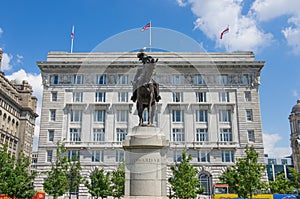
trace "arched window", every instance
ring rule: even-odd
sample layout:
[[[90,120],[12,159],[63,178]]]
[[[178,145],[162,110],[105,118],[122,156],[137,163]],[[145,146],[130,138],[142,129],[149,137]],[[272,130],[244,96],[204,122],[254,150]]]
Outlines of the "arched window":
[[[199,176],[199,180],[202,188],[203,186],[205,190],[204,190],[203,194],[206,195],[211,195],[211,187],[212,189],[211,182],[211,175],[208,173],[201,173]]]

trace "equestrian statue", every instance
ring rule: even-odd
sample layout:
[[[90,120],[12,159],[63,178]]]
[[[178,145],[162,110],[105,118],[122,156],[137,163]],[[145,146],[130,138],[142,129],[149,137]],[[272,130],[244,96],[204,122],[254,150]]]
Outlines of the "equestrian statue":
[[[131,100],[136,103],[136,107],[138,111],[139,121],[139,126],[143,126],[143,112],[146,107],[149,115],[148,120],[148,125],[152,125],[153,123],[154,114],[156,110],[156,104],[161,98],[159,94],[159,84],[152,79],[153,72],[158,61],[158,59],[155,59],[145,53],[145,47],[137,55],[138,59],[144,64],[138,68],[136,74],[132,83],[133,85],[133,94]]]

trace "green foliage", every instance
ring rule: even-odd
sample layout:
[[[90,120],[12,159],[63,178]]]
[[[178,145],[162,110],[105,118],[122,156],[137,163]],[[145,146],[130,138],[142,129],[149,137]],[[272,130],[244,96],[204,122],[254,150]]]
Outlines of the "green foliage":
[[[171,185],[174,194],[169,197],[174,197],[182,199],[186,199],[195,198],[197,197],[197,194],[201,194],[204,190],[204,189],[200,187],[201,185],[197,175],[198,174],[198,170],[192,166],[189,162],[190,162],[192,158],[190,154],[187,158],[186,150],[184,150],[182,154],[182,158],[181,162],[170,167],[173,174],[173,176],[168,179]]]
[[[34,196],[35,192],[32,183],[37,173],[30,173],[30,162],[28,157],[26,157],[21,152],[19,159],[16,160],[15,156],[11,156],[7,151],[7,145],[5,145],[0,152],[0,194],[4,194],[10,196],[11,198],[15,197],[16,198],[30,198]]]
[[[104,170],[105,169],[101,169],[95,168],[91,173],[89,177],[90,177],[90,182],[88,181],[85,182],[85,185],[88,189],[90,194],[94,197],[99,198],[97,197],[105,198],[111,195],[110,178],[110,174],[108,171],[105,175]]]
[[[227,183],[231,189],[241,197],[246,198],[250,197],[253,193],[257,191],[266,189],[267,185],[265,182],[261,181],[265,168],[264,165],[258,163],[258,154],[252,145],[250,148],[247,145],[245,152],[247,157],[238,159],[235,166],[228,167],[226,172],[223,173],[220,179],[223,183]]]
[[[293,193],[295,188],[290,180],[285,178],[284,173],[277,175],[275,181],[271,181],[269,182],[269,186],[273,193],[282,194]]]
[[[126,164],[122,163],[118,166],[117,170],[113,171],[112,174],[111,183],[112,181],[112,196],[115,198],[120,198],[124,195],[125,189],[125,165]]]
[[[300,172],[296,171],[295,169],[291,169],[292,177],[292,185],[293,185],[296,190],[297,188],[298,193],[300,193]]]
[[[66,193],[69,189],[69,181],[67,172],[68,170],[68,160],[66,155],[63,155],[66,151],[65,147],[58,142],[57,144],[56,157],[57,155],[56,160],[54,164],[52,164],[52,166],[51,170],[46,172],[47,176],[47,177],[44,182],[43,186],[46,193],[53,196],[54,199]]]
[[[78,158],[69,161],[69,171],[68,169],[67,175],[69,183],[69,188],[70,198],[72,193],[73,195],[74,193],[78,194],[79,189],[78,191],[79,185],[80,185],[82,181],[82,177],[80,173],[81,169],[82,170],[80,162]]]

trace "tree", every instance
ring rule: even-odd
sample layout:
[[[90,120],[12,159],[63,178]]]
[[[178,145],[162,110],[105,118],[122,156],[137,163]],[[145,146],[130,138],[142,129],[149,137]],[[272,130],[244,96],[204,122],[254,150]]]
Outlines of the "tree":
[[[196,198],[197,194],[201,194],[204,190],[201,186],[200,182],[197,176],[198,172],[198,170],[192,166],[189,162],[190,162],[192,158],[190,154],[187,158],[186,150],[184,150],[182,154],[182,160],[177,164],[171,166],[171,170],[173,174],[173,176],[168,179],[168,180],[171,185],[171,189],[172,189],[174,194],[169,197],[175,197],[183,199]]]
[[[23,153],[20,153],[18,160],[13,156],[7,152],[7,145],[5,144],[3,148],[0,152],[0,194],[4,194],[12,198],[32,198],[35,194],[34,188],[32,183],[37,173],[30,173],[30,162],[28,157],[25,157]]]
[[[123,163],[119,164],[117,170],[113,171],[112,174],[111,183],[112,181],[112,196],[115,198],[120,198],[124,195],[125,189],[125,165],[126,164]]]
[[[238,159],[235,166],[228,167],[226,172],[225,172],[220,176],[220,180],[224,183],[227,183],[231,189],[237,193],[239,197],[247,198],[251,196],[255,191],[266,189],[267,185],[266,182],[261,181],[265,169],[264,165],[258,163],[258,154],[252,145],[249,149],[248,145],[245,151],[246,157]]]
[[[291,169],[292,177],[292,185],[293,185],[296,190],[297,188],[298,194],[300,190],[300,172],[296,171],[295,169]]]
[[[71,194],[72,194],[76,193],[78,198],[79,185],[80,185],[82,181],[82,177],[80,173],[81,169],[82,170],[80,162],[78,158],[75,158],[69,161],[69,169],[67,173],[67,175],[69,183],[69,196],[71,199]]]
[[[103,168],[99,170],[98,168],[95,168],[91,173],[89,177],[90,177],[90,182],[88,181],[85,182],[85,185],[88,189],[89,193],[97,199],[98,197],[105,198],[111,195],[110,182],[110,174],[108,171],[105,175]]]
[[[46,172],[47,176],[43,184],[45,192],[50,195],[52,195],[54,199],[55,199],[64,194],[69,190],[69,182],[67,173],[68,169],[68,160],[66,155],[64,155],[66,152],[66,148],[58,142],[57,144],[56,155],[56,160],[54,164],[52,164],[52,166],[51,170]]]
[[[284,194],[289,193],[293,193],[295,188],[294,187],[292,183],[288,178],[287,180],[282,172],[281,174],[277,175],[276,179],[275,181],[271,181],[269,182],[269,186],[273,193]]]

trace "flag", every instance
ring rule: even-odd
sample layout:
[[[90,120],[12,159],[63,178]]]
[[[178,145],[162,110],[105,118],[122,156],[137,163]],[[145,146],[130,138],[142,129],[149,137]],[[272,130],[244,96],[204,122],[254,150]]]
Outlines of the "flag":
[[[220,39],[222,39],[224,34],[229,32],[229,27],[226,28],[226,29],[222,31],[220,35]]]
[[[73,25],[71,35],[71,39],[74,39],[74,27]]]
[[[146,30],[151,27],[151,23],[149,21],[141,30],[142,32]]]

